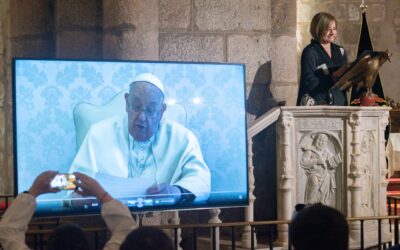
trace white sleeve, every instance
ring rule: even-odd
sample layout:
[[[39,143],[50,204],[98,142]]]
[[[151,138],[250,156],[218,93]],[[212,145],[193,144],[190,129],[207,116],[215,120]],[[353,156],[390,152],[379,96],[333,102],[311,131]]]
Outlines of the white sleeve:
[[[92,133],[92,129],[89,129],[89,130],[80,147],[72,163],[70,168],[69,173],[77,172],[81,172],[86,174],[93,178],[94,178],[96,172],[98,172],[96,163],[96,159],[93,155],[94,151],[93,144],[91,143]]]
[[[28,228],[28,225],[32,217],[35,210],[36,205],[36,201],[35,197],[29,194],[20,194],[12,203],[10,207],[7,209],[0,222],[0,242],[4,250],[12,249],[13,250],[27,250],[29,249],[25,242],[25,234]]]
[[[131,214],[129,210],[125,205],[120,202],[116,200],[112,200],[103,204],[101,213],[104,220],[109,230],[111,231],[112,235],[110,239],[105,245],[104,250],[115,250],[120,249],[121,244],[123,243],[126,237],[131,231],[137,227],[137,225],[133,219]]]
[[[185,150],[183,158],[183,164],[180,177],[173,185],[178,185],[194,194],[196,197],[195,201],[206,201],[209,197],[211,190],[211,174],[209,169],[207,165],[204,160],[200,147],[199,143],[197,139],[191,132],[188,136],[189,143],[188,146]]]

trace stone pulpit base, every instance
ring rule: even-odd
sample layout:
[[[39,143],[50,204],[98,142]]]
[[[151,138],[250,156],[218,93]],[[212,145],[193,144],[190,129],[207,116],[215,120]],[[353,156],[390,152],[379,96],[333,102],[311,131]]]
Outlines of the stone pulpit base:
[[[278,149],[277,172],[278,220],[290,220],[295,204],[300,203],[310,204],[319,202],[333,207],[341,211],[347,217],[382,216],[387,215],[386,204],[386,195],[387,183],[386,179],[387,167],[385,156],[385,143],[384,132],[388,122],[390,108],[380,107],[355,107],[311,106],[309,107],[283,107],[278,121],[277,136]],[[364,221],[364,247],[377,245],[378,239],[378,228],[377,221]],[[358,249],[360,245],[360,222],[350,222],[350,248]],[[278,242],[287,246],[288,227],[283,225],[278,228]],[[390,237],[388,221],[382,221],[382,242],[389,241]]]

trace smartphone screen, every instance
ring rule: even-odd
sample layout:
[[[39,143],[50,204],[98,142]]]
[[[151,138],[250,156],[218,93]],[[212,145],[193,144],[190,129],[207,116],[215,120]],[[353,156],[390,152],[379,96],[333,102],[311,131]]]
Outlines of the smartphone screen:
[[[76,179],[75,175],[73,174],[57,174],[51,182],[50,184],[51,188],[58,188],[64,190],[74,190],[76,187],[74,183],[74,182]]]

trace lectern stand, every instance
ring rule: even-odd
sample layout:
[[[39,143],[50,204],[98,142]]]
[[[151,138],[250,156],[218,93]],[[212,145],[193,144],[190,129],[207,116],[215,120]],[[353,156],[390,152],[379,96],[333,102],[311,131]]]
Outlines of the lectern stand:
[[[388,122],[390,108],[382,107],[347,107],[325,106],[311,106],[307,107],[283,107],[278,123],[277,134],[278,151],[277,170],[278,220],[290,220],[295,204],[300,203],[315,203],[319,202],[336,208],[344,213],[346,217],[381,216],[387,215],[386,204],[386,196],[387,182],[385,176],[387,172],[387,166],[385,156],[385,143],[384,132]],[[364,221],[364,247],[378,245],[378,228],[377,221]],[[360,245],[360,221],[350,222],[350,248],[358,249]],[[287,245],[288,227],[284,225],[278,227],[278,242]],[[388,221],[382,221],[382,241],[389,241],[390,237]]]

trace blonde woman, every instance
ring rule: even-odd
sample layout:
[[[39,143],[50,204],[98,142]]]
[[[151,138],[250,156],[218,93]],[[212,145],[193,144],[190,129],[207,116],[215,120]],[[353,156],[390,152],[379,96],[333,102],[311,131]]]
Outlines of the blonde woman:
[[[346,93],[337,89],[331,89],[338,72],[333,73],[339,68],[347,63],[347,57],[344,48],[334,43],[337,36],[337,22],[334,16],[325,12],[320,12],[315,15],[311,21],[310,30],[312,37],[311,43],[303,49],[301,60],[301,72],[299,92],[297,100],[297,105],[304,105],[304,101],[312,98],[315,105],[333,105],[340,106],[347,105],[346,97]]]

